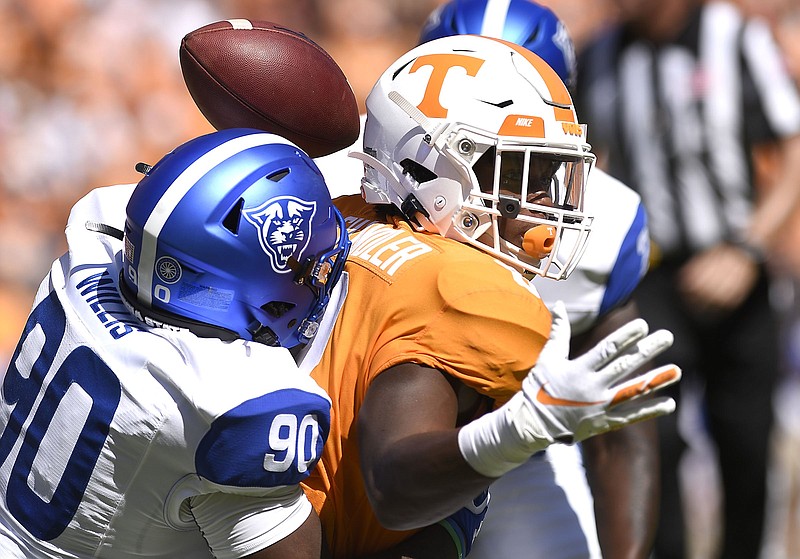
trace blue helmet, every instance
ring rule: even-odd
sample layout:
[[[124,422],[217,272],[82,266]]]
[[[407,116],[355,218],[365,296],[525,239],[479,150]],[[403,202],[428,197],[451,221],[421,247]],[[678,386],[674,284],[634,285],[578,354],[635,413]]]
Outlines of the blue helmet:
[[[550,9],[528,0],[451,0],[439,6],[431,13],[423,27],[419,41],[420,44],[445,36],[472,34],[488,36],[505,40],[524,47],[533,52],[543,59],[554,69],[565,84],[569,87],[574,84],[576,67],[574,47],[565,27]]]
[[[148,325],[189,330],[200,336],[230,340],[240,338],[289,348],[313,338],[331,291],[341,275],[350,244],[342,217],[333,204],[323,178],[312,159],[288,140],[254,129],[229,129],[198,137],[174,149],[151,168],[145,166],[145,177],[138,183],[127,205],[120,290],[130,309]]]

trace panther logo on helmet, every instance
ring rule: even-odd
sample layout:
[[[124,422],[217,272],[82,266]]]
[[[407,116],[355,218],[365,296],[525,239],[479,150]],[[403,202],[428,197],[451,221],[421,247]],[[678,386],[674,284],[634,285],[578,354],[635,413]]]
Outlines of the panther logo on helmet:
[[[271,199],[256,208],[242,211],[247,221],[259,230],[259,241],[264,252],[269,255],[273,270],[278,273],[287,273],[292,271],[288,261],[292,256],[297,260],[301,260],[302,255],[308,245],[311,234],[311,223],[316,211],[316,203],[289,196],[284,196]]]

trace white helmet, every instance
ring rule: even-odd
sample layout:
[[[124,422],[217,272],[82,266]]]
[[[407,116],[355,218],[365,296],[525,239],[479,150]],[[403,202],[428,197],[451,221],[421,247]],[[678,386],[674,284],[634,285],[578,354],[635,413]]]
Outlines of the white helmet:
[[[585,126],[578,124],[569,91],[552,68],[529,50],[503,40],[473,35],[459,35],[437,39],[414,48],[394,63],[379,79],[368,97],[363,153],[350,153],[366,163],[361,193],[369,204],[392,204],[416,227],[474,245],[521,270],[555,279],[565,279],[577,263],[585,247],[592,219],[582,212],[584,184],[595,159],[585,139]],[[542,190],[551,196],[544,204]]]

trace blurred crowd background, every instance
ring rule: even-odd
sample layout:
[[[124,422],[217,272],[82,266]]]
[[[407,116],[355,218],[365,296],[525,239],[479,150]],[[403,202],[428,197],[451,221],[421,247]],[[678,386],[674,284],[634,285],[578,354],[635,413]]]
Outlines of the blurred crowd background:
[[[344,69],[361,104],[376,79],[391,62],[415,44],[423,21],[440,1],[434,0],[169,0],[0,0],[0,16],[5,28],[0,37],[0,365],[6,361],[13,350],[36,288],[54,258],[64,251],[63,231],[70,206],[87,191],[98,186],[138,181],[134,166],[137,161],[153,163],[171,148],[211,128],[194,105],[182,79],[178,57],[179,40],[189,31],[216,20],[238,17],[274,21],[305,33],[325,48]],[[600,0],[562,0],[551,4],[563,6],[563,17],[574,23],[576,38],[586,34],[612,14]]]
[[[15,346],[36,289],[54,258],[64,251],[63,231],[70,206],[87,191],[98,186],[138,181],[134,166],[139,161],[154,163],[169,149],[211,128],[194,105],[182,81],[177,48],[185,33],[212,21],[236,17],[274,21],[305,33],[326,49],[346,72],[361,105],[375,80],[392,61],[415,44],[423,21],[440,0],[87,0],[0,0],[0,18],[4,23],[0,41],[0,365],[4,368]],[[775,441],[775,473],[770,539],[763,559],[800,558],[800,449],[800,410],[794,382],[787,382],[777,404],[782,407]],[[785,310],[785,359],[788,379],[797,379],[800,368],[800,332],[795,294],[800,276],[800,225],[786,231],[786,247],[776,259],[776,305]],[[687,464],[687,486],[696,504],[693,547],[696,559],[709,557],[714,544],[714,474],[699,435],[696,462]],[[747,12],[768,19],[785,53],[787,67],[800,81],[800,0],[738,0]],[[578,48],[593,34],[616,18],[610,0],[539,0],[564,20]],[[763,153],[760,171],[768,175],[775,154]]]

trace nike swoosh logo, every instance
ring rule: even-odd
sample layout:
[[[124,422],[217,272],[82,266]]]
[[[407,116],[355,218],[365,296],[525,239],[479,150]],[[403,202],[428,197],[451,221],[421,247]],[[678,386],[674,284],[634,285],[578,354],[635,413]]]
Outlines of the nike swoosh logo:
[[[668,384],[674,381],[678,374],[677,368],[671,367],[650,379],[649,381],[645,381],[629,386],[618,391],[612,400],[610,405],[615,405],[641,395],[643,395],[656,389],[663,385]]]
[[[508,100],[496,103],[484,100],[478,100],[480,101],[486,104],[487,104],[500,108],[505,108],[513,104],[513,100]]]
[[[565,406],[572,407],[586,407],[603,403],[601,401],[593,402],[579,401],[555,397],[550,395],[545,389],[546,384],[540,387],[540,388],[536,396],[537,401],[545,405]]]

